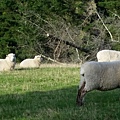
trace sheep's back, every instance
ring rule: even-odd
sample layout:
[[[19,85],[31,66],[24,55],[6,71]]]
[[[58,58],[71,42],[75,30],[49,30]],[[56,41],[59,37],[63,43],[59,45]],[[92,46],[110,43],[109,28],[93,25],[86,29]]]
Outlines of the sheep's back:
[[[101,65],[103,69],[102,74],[100,87],[102,90],[113,89],[119,87],[120,87],[120,62],[118,61],[114,61],[116,62],[109,62],[101,63]]]
[[[5,59],[0,59],[0,71],[4,71],[11,70],[11,66],[7,63]]]
[[[120,59],[120,52],[119,51],[111,50],[101,50],[103,51],[99,51],[97,54],[98,63],[99,62],[104,62],[107,61],[105,62],[109,61],[107,62],[111,61],[109,62],[114,61],[119,61]]]
[[[23,60],[20,64],[20,67],[25,68],[30,68],[39,67],[35,60],[33,59],[27,59]]]
[[[110,89],[112,89],[118,86],[119,85],[120,87],[120,62],[89,62],[84,64],[83,64],[81,68],[81,71],[84,71],[84,75],[85,79],[86,80],[88,84],[92,84],[91,86],[95,87],[96,85],[96,88],[103,90]]]

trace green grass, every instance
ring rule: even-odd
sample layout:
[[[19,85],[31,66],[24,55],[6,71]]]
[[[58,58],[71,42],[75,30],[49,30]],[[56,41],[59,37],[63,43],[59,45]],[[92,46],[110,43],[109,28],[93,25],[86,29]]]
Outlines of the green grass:
[[[15,71],[7,72],[0,73],[0,120],[120,120],[120,90],[118,89],[110,91],[104,92],[97,91],[93,91],[87,94],[85,98],[85,102],[84,106],[80,107],[79,108],[76,104],[76,100],[77,90],[79,82],[79,67],[42,67],[44,68],[36,69],[28,69],[24,70],[16,69]]]

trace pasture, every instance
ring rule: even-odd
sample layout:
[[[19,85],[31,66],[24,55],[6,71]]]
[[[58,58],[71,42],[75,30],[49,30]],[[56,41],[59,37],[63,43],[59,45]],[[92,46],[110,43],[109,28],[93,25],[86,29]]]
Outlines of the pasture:
[[[79,66],[70,65],[68,66],[63,67],[59,66],[47,66],[43,65],[40,69],[15,69],[14,71],[6,72],[1,72],[0,75],[0,120],[120,120],[120,89],[104,92],[97,91],[93,91],[87,94],[85,98],[85,102],[84,106],[80,107],[79,108],[76,104],[76,98],[79,81],[80,78],[79,73],[80,69]]]

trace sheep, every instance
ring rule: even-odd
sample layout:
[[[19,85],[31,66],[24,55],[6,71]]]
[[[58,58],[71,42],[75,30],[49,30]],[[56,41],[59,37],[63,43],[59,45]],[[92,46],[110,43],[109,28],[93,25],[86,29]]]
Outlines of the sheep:
[[[112,90],[118,88],[120,88],[120,61],[106,62],[94,62],[90,61],[92,62],[87,62],[81,65],[81,67],[80,74],[81,78],[80,82],[77,96],[76,103],[81,106],[83,105],[84,97],[86,93],[91,91],[94,90],[98,90],[103,91]]]
[[[97,58],[98,62],[105,62],[118,61],[120,60],[120,52],[119,51],[111,50],[102,50],[97,53]]]
[[[7,57],[4,59],[0,59],[0,71],[6,71],[13,70],[15,68],[16,60],[15,54],[11,53],[5,56]]]
[[[21,68],[36,68],[40,67],[41,59],[41,55],[38,55],[33,58],[35,59],[26,59],[21,62],[20,65]]]

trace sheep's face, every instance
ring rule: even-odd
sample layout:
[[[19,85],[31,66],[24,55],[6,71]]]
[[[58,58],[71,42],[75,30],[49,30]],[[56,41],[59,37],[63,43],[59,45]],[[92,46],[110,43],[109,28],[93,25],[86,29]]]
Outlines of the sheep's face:
[[[37,57],[36,55],[34,59],[40,60],[41,62],[41,55],[37,55]]]
[[[15,62],[16,61],[16,57],[11,57],[11,62]]]
[[[8,58],[11,62],[15,62],[16,60],[15,54],[11,53],[7,55],[6,58],[7,60]]]
[[[85,86],[86,82],[84,81],[81,86],[78,90],[77,98],[76,101],[77,105],[83,106],[81,105],[83,105],[84,97],[87,91],[85,90]]]

